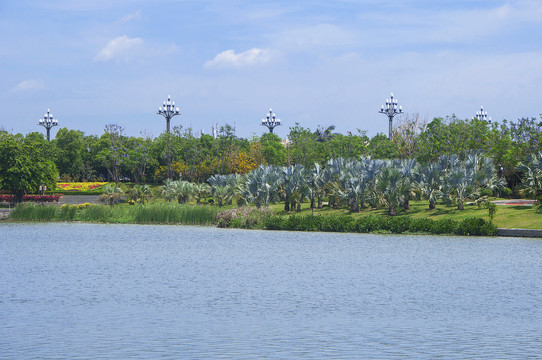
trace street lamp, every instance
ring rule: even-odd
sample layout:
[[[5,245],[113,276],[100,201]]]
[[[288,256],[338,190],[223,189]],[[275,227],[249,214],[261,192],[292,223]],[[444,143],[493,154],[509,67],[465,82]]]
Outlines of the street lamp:
[[[164,116],[166,120],[166,129],[169,134],[170,131],[170,119],[177,115],[180,115],[179,108],[175,108],[175,104],[173,100],[172,102],[169,94],[168,97],[167,101],[163,101],[163,106],[160,106],[157,114]]]
[[[55,119],[54,119],[52,114],[50,113],[50,109],[48,109],[46,114],[45,114],[43,119],[39,119],[38,125],[44,126],[46,128],[47,132],[47,140],[50,141],[50,130],[53,126],[57,126],[59,122]]]
[[[484,111],[483,107],[482,105],[480,110],[476,112],[476,114],[475,118],[476,118],[479,120],[487,122],[491,124],[491,117],[489,117],[487,111]]]
[[[39,187],[39,191],[43,192],[42,193],[41,202],[42,208],[44,204],[44,193],[47,189],[47,187],[43,182]]]
[[[381,106],[381,108],[379,112],[380,113],[387,115],[389,120],[389,138],[391,141],[392,135],[392,124],[394,116],[403,112],[402,107],[397,105],[397,99],[394,99],[393,94],[393,93],[391,93],[391,98],[387,99],[386,100],[386,104]]]
[[[262,118],[261,123],[262,126],[266,126],[269,130],[270,133],[273,133],[273,129],[277,126],[278,126],[282,125],[281,120],[276,118],[276,114],[272,112],[274,111],[270,108],[266,118]]]

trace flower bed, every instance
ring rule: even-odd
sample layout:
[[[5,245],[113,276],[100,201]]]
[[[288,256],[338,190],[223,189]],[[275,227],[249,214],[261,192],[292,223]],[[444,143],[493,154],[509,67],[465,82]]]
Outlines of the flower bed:
[[[57,190],[65,192],[85,192],[100,191],[104,186],[108,184],[108,182],[70,182],[68,183],[57,183]]]
[[[58,202],[62,196],[64,194],[60,194],[56,195],[23,195],[23,202]],[[0,202],[7,202],[11,203],[15,202],[17,196],[13,195],[0,195]]]
[[[59,195],[24,195],[23,198],[23,202],[58,202],[62,196],[62,194],[57,194]]]
[[[0,195],[0,202],[6,202],[13,203],[15,200],[15,195]]]

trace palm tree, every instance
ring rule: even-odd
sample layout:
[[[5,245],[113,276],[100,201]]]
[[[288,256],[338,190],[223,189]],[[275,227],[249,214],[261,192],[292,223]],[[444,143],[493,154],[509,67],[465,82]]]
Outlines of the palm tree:
[[[171,202],[176,196],[176,190],[175,181],[174,181],[170,179],[166,179],[164,184],[161,188],[161,193],[164,198],[169,202]]]
[[[102,201],[108,203],[112,207],[120,200],[123,193],[122,189],[118,187],[111,184],[108,184],[104,189],[104,190],[103,194],[99,197],[101,202]]]
[[[441,166],[437,163],[431,163],[426,165],[421,166],[417,169],[415,177],[416,179],[416,186],[421,192],[424,197],[428,199],[429,203],[429,209],[432,210],[436,208],[437,197],[442,194],[442,185],[443,181],[442,176],[442,170]]]
[[[408,188],[408,184],[404,179],[399,169],[388,166],[382,169],[382,171],[375,177],[375,190],[388,207],[388,214],[392,216],[396,215],[396,208],[399,207],[404,200],[405,193]]]
[[[152,191],[150,187],[146,184],[142,185],[135,185],[130,191],[130,198],[135,201],[139,202],[142,204],[144,204],[146,200],[152,197]]]
[[[290,211],[290,205],[293,211],[295,207],[295,203],[299,196],[299,189],[301,184],[304,180],[303,171],[304,166],[299,164],[294,166],[293,165],[282,168],[281,179],[281,191],[285,202],[284,209],[286,211]]]
[[[179,180],[175,180],[174,183],[175,195],[179,204],[183,204],[188,203],[193,196],[193,184],[187,181]]]
[[[450,170],[446,172],[445,183],[445,194],[457,202],[458,210],[464,210],[464,201],[472,194],[474,189],[473,182],[473,173],[466,168],[463,164],[458,164]]]
[[[208,184],[202,183],[196,183],[192,185],[192,190],[193,194],[196,199],[196,201],[197,205],[201,205],[201,198],[206,196],[211,192],[211,188]]]
[[[533,198],[537,196],[542,189],[542,152],[535,153],[537,154],[532,154],[527,157],[525,162],[520,162],[517,169],[523,173],[522,182],[522,194],[529,197]]]
[[[415,170],[417,165],[416,159],[402,159],[394,163],[400,170],[404,180],[406,184],[403,205],[404,210],[410,210],[410,205],[409,201],[411,196],[411,191],[413,187],[414,183]]]

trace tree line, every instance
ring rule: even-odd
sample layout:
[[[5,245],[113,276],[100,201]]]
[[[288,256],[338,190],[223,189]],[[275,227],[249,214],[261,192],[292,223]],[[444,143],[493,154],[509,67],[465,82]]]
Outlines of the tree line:
[[[237,137],[230,125],[223,126],[217,138],[204,134],[196,137],[190,129],[174,128],[171,133],[163,133],[155,138],[148,136],[127,136],[123,128],[116,124],[107,124],[102,135],[87,135],[82,131],[64,128],[59,129],[53,141],[47,142],[42,133],[32,132],[25,136],[0,130],[0,189],[20,194],[36,192],[40,184],[46,184],[50,190],[58,179],[65,181],[95,181],[102,180],[115,182],[128,181],[136,183],[162,184],[166,179],[202,183],[214,175],[247,174],[263,165],[291,168],[299,165],[311,170],[334,159],[357,160],[361,157],[382,160],[412,160],[425,165],[437,162],[444,155],[456,155],[462,162],[474,151],[483,153],[507,187],[518,193],[522,188],[527,169],[518,165],[540,152],[542,122],[534,118],[523,118],[516,121],[489,124],[476,119],[459,119],[455,117],[436,118],[429,122],[420,120],[416,114],[406,117],[395,125],[391,141],[385,134],[378,134],[370,138],[361,130],[344,134],[334,133],[334,126],[320,127],[313,131],[295,122],[284,140],[270,133],[248,138]]]

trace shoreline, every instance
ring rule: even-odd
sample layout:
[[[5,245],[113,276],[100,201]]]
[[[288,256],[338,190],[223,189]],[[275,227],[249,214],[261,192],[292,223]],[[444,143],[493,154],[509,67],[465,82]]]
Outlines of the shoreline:
[[[200,225],[176,223],[138,223],[132,222],[128,223],[112,222],[100,222],[78,221],[57,221],[53,220],[41,221],[21,221],[9,219],[9,212],[4,211],[0,211],[0,222],[15,223],[33,223],[59,223],[82,224],[101,224],[124,225],[149,225],[182,226],[193,226],[210,227],[222,229],[252,230],[275,231],[300,232],[307,232],[305,233],[315,232],[330,233],[328,232],[358,234],[378,234],[405,235],[426,235],[437,236],[441,235],[450,236],[479,236],[477,235],[456,235],[448,234],[416,233],[412,232],[396,233],[389,231],[361,232],[324,231],[290,230],[279,230],[260,228],[256,229],[231,227],[224,228],[214,225]],[[507,237],[530,238],[538,238],[542,239],[542,230],[533,229],[507,228],[497,228],[497,234],[493,237]]]

